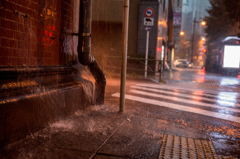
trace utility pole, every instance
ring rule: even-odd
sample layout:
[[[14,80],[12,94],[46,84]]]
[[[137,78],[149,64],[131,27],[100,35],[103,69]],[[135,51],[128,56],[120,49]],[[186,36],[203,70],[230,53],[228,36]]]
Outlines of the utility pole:
[[[193,25],[193,29],[192,42],[192,46],[191,59],[191,63],[193,63],[193,59],[194,49],[194,38],[195,28],[196,18],[194,18]]]
[[[124,112],[125,102],[125,93],[126,77],[127,59],[128,40],[128,33],[129,15],[129,0],[124,0],[124,7],[123,24],[123,48],[122,61],[121,78],[120,96],[120,112]]]

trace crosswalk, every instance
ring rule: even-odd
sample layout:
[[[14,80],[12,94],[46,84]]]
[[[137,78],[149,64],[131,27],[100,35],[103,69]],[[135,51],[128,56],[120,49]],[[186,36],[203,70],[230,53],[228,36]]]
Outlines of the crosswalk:
[[[171,87],[163,85],[153,84],[137,84],[130,87],[130,88],[125,95],[125,99],[161,107],[164,107],[180,111],[188,112],[211,117],[225,120],[233,122],[240,123],[240,98],[238,93],[218,92],[195,91],[195,90],[188,88],[181,88]],[[120,93],[115,93],[111,96],[120,98]]]

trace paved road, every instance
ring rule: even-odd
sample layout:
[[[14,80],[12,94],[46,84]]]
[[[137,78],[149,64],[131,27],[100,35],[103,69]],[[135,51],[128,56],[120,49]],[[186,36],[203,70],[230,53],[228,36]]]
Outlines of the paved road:
[[[159,84],[129,81],[126,90],[126,108],[132,107],[136,109],[138,107],[146,107],[149,114],[153,114],[162,119],[175,123],[182,124],[188,128],[193,128],[206,133],[206,137],[213,142],[218,154],[227,155],[236,155],[240,158],[240,94],[238,93],[239,87],[239,81],[238,77],[230,77],[211,74],[207,74],[203,71],[199,69],[179,69],[179,71],[167,73],[162,77],[168,84]],[[111,96],[118,99],[120,95],[119,91],[112,92]],[[152,80],[158,81],[157,78]]]
[[[240,99],[239,94],[225,93],[219,92],[221,93],[212,93],[186,90],[182,88],[180,89],[175,89],[174,87],[164,86],[156,84],[135,84],[137,85],[132,85],[125,96],[127,100],[135,101],[147,104],[156,105],[162,107],[173,109],[190,113],[198,114],[219,119],[221,119],[240,124],[240,103],[239,105]],[[114,97],[120,97],[120,93],[116,93],[111,95]]]
[[[189,83],[198,84],[202,86],[211,87],[215,87],[220,89],[221,87],[226,89],[227,90],[233,89],[236,88],[240,88],[240,76],[226,76],[210,73],[206,73],[205,70],[199,69],[177,69],[177,71],[167,72],[164,73],[164,77],[163,78],[170,83]],[[158,79],[158,77],[155,78]]]

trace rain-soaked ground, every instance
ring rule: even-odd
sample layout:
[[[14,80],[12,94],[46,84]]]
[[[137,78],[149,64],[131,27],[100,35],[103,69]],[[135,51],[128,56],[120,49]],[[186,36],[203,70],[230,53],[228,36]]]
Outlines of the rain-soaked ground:
[[[225,105],[226,106],[239,109],[240,83],[240,75],[229,76],[211,73],[207,73],[202,69],[179,69],[179,67],[176,71],[168,72],[164,72],[163,79],[168,82],[167,86],[177,91],[178,88],[191,91],[192,95],[201,95],[202,98],[212,96],[217,102],[211,104],[219,104],[223,101],[226,102],[230,101],[232,102]],[[192,119],[188,120],[184,124],[188,125],[188,124],[197,129],[205,131],[209,139],[213,141],[215,149],[219,154],[226,155],[236,155],[239,159],[240,155],[240,123],[231,123],[225,124],[225,122],[220,121],[211,121],[203,122],[197,119],[195,124]],[[233,116],[239,117],[240,113],[237,113]],[[158,81],[158,77],[151,77],[157,81]],[[204,103],[212,103],[206,101]],[[209,94],[204,94],[206,92]],[[225,114],[228,115],[228,113]]]
[[[206,88],[213,87],[227,91],[235,90],[239,89],[240,91],[240,75],[230,76],[223,75],[211,73],[206,73],[204,69],[184,69],[178,68],[177,71],[165,72],[164,75],[164,80],[168,81],[170,83],[189,83],[198,84],[202,86],[205,85]]]
[[[154,81],[159,79],[127,78],[125,110],[122,114],[118,112],[119,108],[119,95],[120,81],[118,77],[114,78],[107,78],[107,84],[104,105],[92,106],[84,110],[76,112],[75,115],[59,121],[55,123],[51,123],[43,130],[29,136],[25,139],[10,145],[0,151],[0,158],[17,158],[21,159],[30,158],[89,158],[104,159],[109,158],[114,159],[135,158],[158,159],[160,154],[163,156],[163,149],[171,155],[165,158],[177,157],[185,155],[183,158],[192,158],[208,157],[214,158],[214,152],[218,157],[227,156],[240,158],[240,106],[239,81],[237,77],[228,77],[212,74],[208,74],[199,69],[179,69],[179,71],[169,72],[165,72],[163,78],[167,83],[158,83]],[[208,143],[208,147],[212,145],[214,150],[209,151],[205,148],[204,143]],[[189,154],[191,145],[194,150],[195,154]],[[167,140],[166,136],[173,138],[172,140]],[[174,141],[178,139],[179,144]]]

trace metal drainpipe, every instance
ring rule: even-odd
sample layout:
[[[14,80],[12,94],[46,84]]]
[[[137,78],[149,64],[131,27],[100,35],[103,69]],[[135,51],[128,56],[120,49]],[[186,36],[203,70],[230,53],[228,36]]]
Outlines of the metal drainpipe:
[[[78,49],[78,58],[80,63],[84,65],[88,65],[90,62],[90,57],[89,55],[91,51],[91,0],[80,0],[79,18],[79,32]]]
[[[94,57],[90,54],[91,52],[91,18],[92,4],[92,0],[80,0],[79,19],[80,17],[79,24],[79,29],[78,50],[78,56],[79,62],[83,65],[88,66],[89,69],[95,79],[95,99],[94,103],[97,104],[103,104],[104,102],[104,98],[106,82],[106,76]]]

